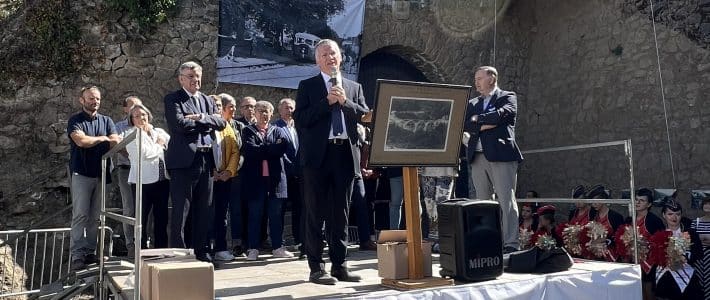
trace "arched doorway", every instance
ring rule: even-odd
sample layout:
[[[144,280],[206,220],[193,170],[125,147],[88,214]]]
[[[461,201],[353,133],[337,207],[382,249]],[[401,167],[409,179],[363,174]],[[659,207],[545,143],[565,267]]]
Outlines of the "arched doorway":
[[[411,48],[393,46],[372,52],[361,59],[358,80],[362,85],[366,103],[370,108],[374,110],[376,83],[378,79],[387,79],[422,82],[445,82],[444,77],[439,73],[437,68],[425,60]],[[373,201],[375,210],[375,218],[374,223],[377,230],[389,229],[389,180],[385,176],[374,187],[366,186],[366,197],[375,190],[375,197],[368,200]],[[467,196],[467,169],[459,176],[463,179],[461,183],[457,183],[459,187],[464,189]],[[431,81],[425,73],[433,77]],[[408,60],[413,60],[419,67]],[[402,220],[406,219],[402,215]],[[428,223],[425,228],[428,228]]]
[[[378,50],[363,57],[361,61],[358,78],[363,88],[367,105],[373,108],[375,100],[376,79],[388,79],[423,82],[430,82],[430,80],[415,66],[400,56],[383,50]]]

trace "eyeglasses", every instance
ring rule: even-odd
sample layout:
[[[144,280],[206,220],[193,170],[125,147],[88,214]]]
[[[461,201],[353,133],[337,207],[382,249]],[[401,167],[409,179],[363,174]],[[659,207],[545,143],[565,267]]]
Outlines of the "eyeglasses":
[[[255,107],[255,105],[243,105],[242,104],[241,109],[254,109]]]
[[[199,76],[194,75],[190,74],[190,75],[185,74],[181,74],[178,76],[182,76],[186,77],[191,80],[195,79],[199,79],[201,77]]]

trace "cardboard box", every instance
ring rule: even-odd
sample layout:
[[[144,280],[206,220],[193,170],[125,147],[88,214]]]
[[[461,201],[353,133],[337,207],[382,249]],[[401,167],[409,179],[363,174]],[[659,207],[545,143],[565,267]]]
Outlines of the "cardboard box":
[[[379,276],[386,279],[405,279],[409,277],[408,270],[408,251],[406,239],[406,230],[389,230],[385,231],[381,231],[377,243],[378,269]],[[422,248],[424,277],[432,277],[431,242],[426,241],[422,241]]]
[[[199,262],[191,260],[178,259],[174,261],[148,262],[143,264],[141,274],[141,299],[148,300],[195,299],[196,300],[207,299],[211,300],[215,298],[214,293],[214,269],[212,264],[203,262]]]

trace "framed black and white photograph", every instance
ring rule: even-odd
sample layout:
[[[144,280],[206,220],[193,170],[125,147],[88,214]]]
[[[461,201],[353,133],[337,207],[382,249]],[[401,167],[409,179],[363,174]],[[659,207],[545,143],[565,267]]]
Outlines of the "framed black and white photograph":
[[[379,79],[377,83],[377,89],[374,110],[372,144],[369,162],[370,166],[457,166],[463,128],[463,120],[470,91],[470,86],[452,85]]]
[[[331,39],[336,41],[341,49],[342,58],[341,71],[343,76],[352,80],[357,80],[365,5],[365,0],[319,0],[297,1],[286,0],[268,1],[247,1],[225,0],[220,2],[220,22],[218,42],[217,77],[219,82],[245,84],[296,89],[300,81],[316,75],[319,71],[315,63],[315,46],[322,39]]]
[[[414,150],[436,152],[445,152],[447,143],[447,133],[450,126],[450,117],[452,113],[454,103],[453,99],[417,98],[396,97],[392,97],[390,102],[388,123],[384,148],[388,151],[410,151]]]

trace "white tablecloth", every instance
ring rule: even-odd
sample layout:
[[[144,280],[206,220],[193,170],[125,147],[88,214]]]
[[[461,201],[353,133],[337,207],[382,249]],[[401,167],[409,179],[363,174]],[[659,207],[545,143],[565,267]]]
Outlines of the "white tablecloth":
[[[408,291],[387,291],[377,292],[356,298],[363,299],[507,299],[544,299],[557,300],[564,299],[587,300],[618,299],[629,300],[642,299],[641,278],[641,271],[638,265],[623,264],[580,260],[576,262],[570,270],[562,272],[547,274],[519,274],[505,273],[496,280],[445,287]]]

